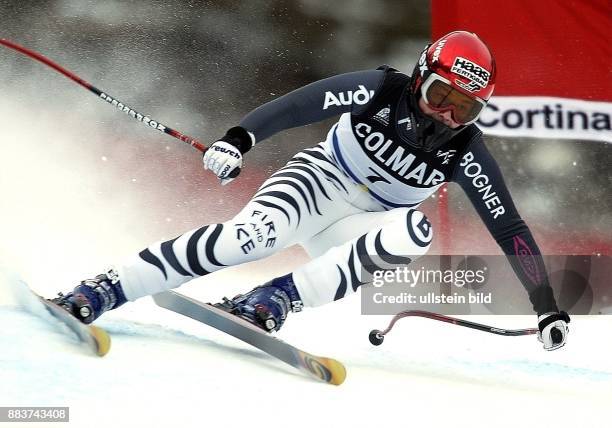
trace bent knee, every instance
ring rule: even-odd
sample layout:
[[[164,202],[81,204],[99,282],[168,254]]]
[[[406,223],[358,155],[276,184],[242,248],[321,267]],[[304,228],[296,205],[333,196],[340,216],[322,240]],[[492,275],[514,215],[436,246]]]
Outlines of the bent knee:
[[[366,240],[370,243],[363,251],[371,254],[375,254],[383,252],[387,255],[393,255],[397,257],[408,257],[411,261],[423,255],[429,250],[433,236],[433,230],[426,216],[418,210],[401,208],[388,212],[383,225],[367,233],[371,236]]]
[[[421,249],[420,253],[423,254],[429,249],[433,238],[433,229],[431,224],[425,214],[420,211],[412,209],[407,212],[405,218],[405,227],[407,231],[409,239],[416,249]]]

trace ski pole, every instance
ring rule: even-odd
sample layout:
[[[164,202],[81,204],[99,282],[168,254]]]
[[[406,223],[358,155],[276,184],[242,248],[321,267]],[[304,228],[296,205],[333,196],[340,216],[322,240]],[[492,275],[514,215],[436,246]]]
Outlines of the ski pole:
[[[197,140],[165,125],[151,118],[136,111],[122,102],[97,88],[83,79],[39,53],[24,47],[9,40],[0,38],[0,44],[6,47],[14,50],[26,56],[42,63],[53,69],[85,88],[99,97],[135,119],[151,127],[191,145],[191,146],[204,153],[208,148]]]
[[[403,318],[413,316],[427,318],[460,326],[474,329],[494,334],[509,336],[516,336],[536,334],[540,331],[536,328],[532,328],[513,330],[508,330],[460,319],[440,314],[419,310],[406,310],[395,315],[385,330],[372,330],[369,334],[369,340],[373,345],[378,346],[383,343],[384,336],[390,332],[397,321]]]

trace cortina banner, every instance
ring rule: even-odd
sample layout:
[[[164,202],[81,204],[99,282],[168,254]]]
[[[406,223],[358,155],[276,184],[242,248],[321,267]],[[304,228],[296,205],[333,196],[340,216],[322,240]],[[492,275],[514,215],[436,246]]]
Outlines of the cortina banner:
[[[549,97],[505,96],[493,97],[479,119],[478,124],[486,134],[504,136],[517,136],[601,141],[612,143],[611,121],[612,111],[612,103]]]
[[[482,0],[432,0],[432,41],[455,29],[474,31],[488,44],[495,56],[498,71],[494,96],[478,124],[484,132],[492,135],[540,137],[612,142],[610,119],[612,104],[611,64],[612,48],[609,37],[611,21],[610,0],[570,1],[546,0],[535,1],[521,0],[502,2]]]

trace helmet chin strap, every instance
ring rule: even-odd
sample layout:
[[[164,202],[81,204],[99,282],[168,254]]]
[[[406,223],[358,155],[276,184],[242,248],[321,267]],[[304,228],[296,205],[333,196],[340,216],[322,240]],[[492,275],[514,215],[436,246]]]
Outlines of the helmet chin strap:
[[[460,132],[466,128],[465,124],[453,129],[441,122],[423,113],[418,105],[418,98],[421,94],[417,95],[411,93],[407,99],[413,112],[416,124],[415,130],[417,138],[417,143],[415,147],[428,152],[432,151],[440,147],[446,143]]]

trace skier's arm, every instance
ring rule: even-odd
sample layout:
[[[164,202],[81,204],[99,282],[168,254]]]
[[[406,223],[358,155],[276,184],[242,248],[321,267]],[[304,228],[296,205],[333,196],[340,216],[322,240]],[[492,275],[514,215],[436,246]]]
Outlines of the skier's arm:
[[[253,135],[255,142],[259,142],[283,130],[313,123],[350,111],[353,104],[362,105],[371,99],[371,95],[378,87],[384,76],[384,70],[367,70],[342,74],[314,82],[260,106],[246,115],[242,120],[239,125]]]
[[[242,167],[242,156],[251,149],[254,144],[282,130],[313,123],[350,111],[356,106],[361,107],[367,104],[384,78],[385,70],[366,70],[338,75],[312,83],[265,104],[257,108],[245,116],[238,126],[230,128],[225,135],[212,144],[204,154],[203,161],[205,169],[209,169],[221,180],[221,184],[228,184],[238,175]]]
[[[558,312],[540,251],[528,227],[520,216],[514,205],[512,198],[505,184],[500,170],[496,162],[487,149],[481,137],[472,143],[457,166],[453,180],[462,187],[491,234],[507,256],[516,274],[529,294],[534,310],[540,315],[552,312]]]

